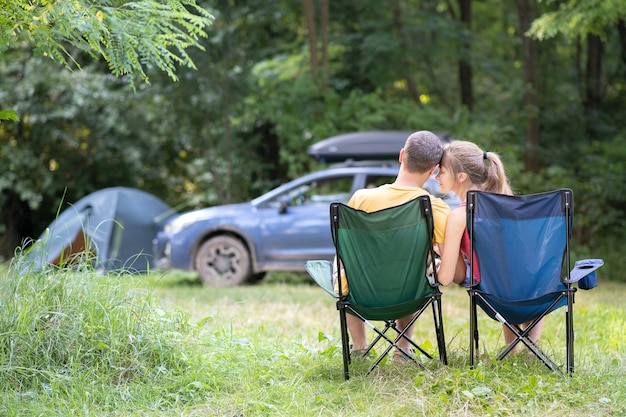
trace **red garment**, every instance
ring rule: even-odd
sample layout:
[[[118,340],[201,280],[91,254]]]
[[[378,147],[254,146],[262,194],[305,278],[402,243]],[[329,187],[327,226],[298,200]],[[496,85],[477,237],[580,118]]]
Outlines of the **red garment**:
[[[465,228],[461,239],[460,248],[460,252],[466,264],[466,279],[469,283],[469,271],[470,261],[469,263],[470,243],[469,235],[466,227]],[[474,251],[473,261],[474,269],[474,278],[476,283],[480,282],[480,274],[478,260],[476,255]],[[466,202],[463,202],[459,205],[463,207],[466,205]]]

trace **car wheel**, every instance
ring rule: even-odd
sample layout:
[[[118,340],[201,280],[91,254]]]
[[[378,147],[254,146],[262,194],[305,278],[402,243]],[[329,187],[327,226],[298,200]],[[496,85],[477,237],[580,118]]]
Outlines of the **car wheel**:
[[[200,247],[196,255],[195,262],[195,267],[203,283],[207,285],[219,287],[236,286],[246,283],[249,279],[251,274],[250,261],[250,256],[246,247],[240,240],[229,236],[218,236],[205,241]]]

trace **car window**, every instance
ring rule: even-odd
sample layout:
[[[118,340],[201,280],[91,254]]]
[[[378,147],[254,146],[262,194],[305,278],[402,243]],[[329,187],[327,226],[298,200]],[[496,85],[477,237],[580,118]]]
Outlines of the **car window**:
[[[279,208],[282,202],[287,202],[289,206],[329,205],[332,202],[341,202],[346,203],[349,199],[353,181],[353,176],[344,176],[342,177],[334,177],[321,179],[303,184],[295,188],[268,201],[268,206],[274,208]]]
[[[396,177],[395,176],[387,175],[368,175],[365,182],[366,186],[366,188],[374,188],[384,184],[389,184],[394,182]]]

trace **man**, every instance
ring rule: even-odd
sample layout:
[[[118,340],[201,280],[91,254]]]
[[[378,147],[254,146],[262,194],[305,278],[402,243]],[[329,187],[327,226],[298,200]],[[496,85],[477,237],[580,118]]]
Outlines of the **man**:
[[[423,186],[430,176],[438,170],[443,151],[442,143],[436,135],[429,131],[417,131],[409,136],[399,154],[400,169],[395,181],[391,184],[385,184],[375,188],[363,189],[356,191],[347,204],[356,209],[371,212],[403,204],[422,195],[429,195]],[[446,222],[450,209],[444,201],[431,195],[431,201],[434,220],[434,244],[439,245],[441,249],[444,238]],[[367,346],[365,327],[364,323],[358,318],[348,313],[347,318],[347,324],[352,342],[352,356],[356,357],[364,353]],[[412,315],[396,320],[397,325],[400,330],[404,329],[411,320]],[[402,339],[399,343],[400,347],[408,352],[412,351],[410,345],[406,339]],[[394,361],[401,362],[408,359],[397,350],[394,354]],[[412,328],[408,328],[406,333],[409,338],[412,334]],[[342,280],[342,289],[348,287]]]

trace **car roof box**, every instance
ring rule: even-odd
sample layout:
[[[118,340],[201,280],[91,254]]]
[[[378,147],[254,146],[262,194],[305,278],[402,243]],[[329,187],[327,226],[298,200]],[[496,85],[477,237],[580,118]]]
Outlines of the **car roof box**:
[[[368,131],[366,132],[355,132],[337,135],[320,141],[310,146],[308,150],[308,155],[320,162],[330,163],[337,162],[342,162],[348,160],[396,160],[409,135],[414,132],[408,131]],[[448,136],[437,135],[445,142],[449,141]]]

